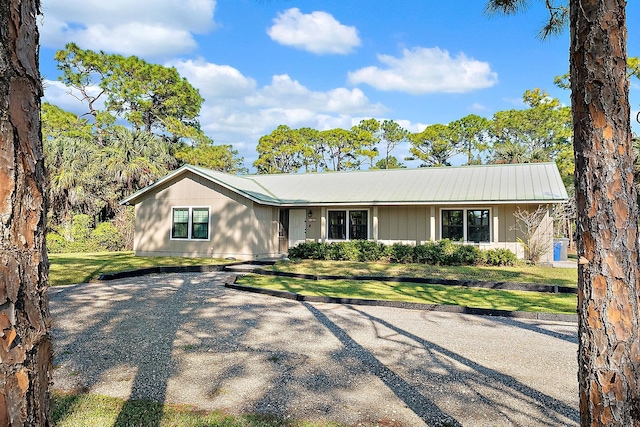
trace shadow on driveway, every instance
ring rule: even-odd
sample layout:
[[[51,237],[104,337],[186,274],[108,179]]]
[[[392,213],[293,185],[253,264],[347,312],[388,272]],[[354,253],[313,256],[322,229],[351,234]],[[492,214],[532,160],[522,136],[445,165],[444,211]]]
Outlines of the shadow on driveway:
[[[225,289],[222,285],[223,272],[155,275],[50,289],[55,355],[54,388],[110,395],[128,400],[115,425],[125,425],[135,399],[151,399],[159,402],[192,405],[204,410],[221,410],[231,413],[262,413],[324,422],[335,421],[350,425],[373,423],[399,426],[436,425],[539,426],[577,425],[577,388],[574,362],[577,345],[569,339],[575,325],[533,322],[507,322],[503,319],[377,307],[358,307],[297,302]],[[157,426],[163,414],[160,406],[144,425]]]

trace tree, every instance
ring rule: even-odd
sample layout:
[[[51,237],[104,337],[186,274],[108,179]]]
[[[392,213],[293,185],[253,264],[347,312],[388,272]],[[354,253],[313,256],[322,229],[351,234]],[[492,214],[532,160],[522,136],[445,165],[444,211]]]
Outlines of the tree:
[[[481,163],[480,153],[488,148],[488,136],[489,122],[486,118],[471,114],[460,119],[450,123],[449,126],[457,137],[459,146],[467,153],[467,164]],[[474,156],[474,151],[478,156],[478,161]]]
[[[569,10],[548,0],[552,21],[561,13],[569,13],[571,30],[570,71],[575,163],[575,187],[577,205],[578,290],[579,342],[578,367],[579,395],[582,426],[640,426],[640,271],[638,243],[638,208],[633,176],[633,160],[628,93],[627,57],[626,0],[595,1],[591,0],[569,0]],[[527,3],[520,0],[492,0],[487,4],[490,10],[514,13]]]
[[[517,143],[526,147],[529,154],[536,149],[540,149],[546,152],[549,158],[553,158],[560,151],[571,147],[572,130],[571,125],[571,107],[562,107],[558,99],[550,97],[546,92],[538,89],[524,91],[523,101],[529,108],[518,110],[510,110],[497,112],[491,121],[490,132],[494,140],[494,146],[508,142]]]
[[[377,146],[380,141],[380,136],[379,136],[381,129],[380,123],[375,119],[371,118],[372,119],[363,120],[357,125],[352,127],[351,131],[353,135],[354,145],[357,147],[356,152],[357,157],[363,158],[362,164],[369,164],[370,169],[374,165],[373,161],[378,155],[378,150]]]
[[[92,127],[86,119],[80,118],[75,114],[66,111],[52,104],[44,102],[41,109],[42,118],[42,130],[43,140],[49,140],[61,137],[81,138],[89,140],[93,138],[92,131]]]
[[[406,166],[400,162],[399,162],[397,158],[393,156],[392,156],[378,160],[372,169],[395,169],[406,168]]]
[[[381,138],[385,145],[385,160],[384,164],[386,169],[393,168],[393,158],[390,153],[400,144],[408,140],[409,132],[403,128],[396,122],[392,120],[384,120],[381,125],[382,134]],[[397,158],[396,160],[396,165],[397,165]],[[402,167],[402,166],[395,166],[398,167]]]
[[[548,215],[548,206],[540,205],[534,211],[524,210],[518,207],[514,213],[516,223],[512,230],[517,230],[522,237],[517,237],[517,241],[524,247],[525,259],[533,263],[538,263],[548,250],[546,235],[552,232],[552,225],[547,221]]]
[[[449,125],[437,124],[429,126],[422,132],[409,135],[409,139],[412,146],[409,151],[416,157],[424,162],[422,166],[450,166],[449,159],[459,153],[459,142]]]
[[[357,159],[359,146],[358,141],[353,132],[338,128],[336,129],[321,131],[319,134],[319,138],[324,148],[326,169],[337,171],[358,169],[360,164]]]
[[[0,32],[0,262],[0,371],[0,426],[51,426],[49,387],[52,355],[50,333],[50,320],[46,291],[48,268],[44,237],[46,210],[44,186],[45,176],[39,112],[42,89],[39,71],[37,19],[40,5],[38,0],[8,0],[0,3],[0,17],[2,28]]]
[[[285,125],[281,125],[270,134],[260,138],[256,149],[259,155],[253,165],[259,174],[288,173],[297,172],[302,165],[300,154],[303,150],[303,142],[298,132]]]
[[[238,173],[243,173],[247,171],[243,165],[244,159],[238,156],[238,151],[233,149],[232,145],[214,145],[213,139],[207,138],[200,141],[194,146],[184,144],[176,153],[175,156],[180,162],[204,167],[223,172],[235,174]]]
[[[305,167],[305,172],[317,172],[326,168],[326,164],[324,162],[324,156],[325,148],[322,144],[319,131],[315,129],[307,128],[301,128],[297,130],[302,142],[302,151],[301,153],[303,166]]]
[[[46,174],[49,185],[48,199],[50,208],[49,213],[50,217],[48,226],[52,227],[64,222],[69,223],[73,215],[78,213],[93,214],[101,210],[105,205],[105,192],[109,193],[109,187],[112,180],[105,180],[104,171],[101,164],[99,147],[91,139],[64,137],[44,140]]]
[[[121,117],[129,121],[135,129],[172,135],[173,142],[183,138],[194,138],[202,133],[197,118],[204,100],[199,93],[186,79],[181,77],[175,68],[152,64],[134,56],[126,57],[120,55],[81,49],[78,45],[69,42],[64,49],[56,52],[55,58],[58,62],[58,67],[63,73],[59,79],[78,93],[77,97],[88,105],[88,114],[93,116],[100,143],[103,128],[114,123],[116,117]],[[99,109],[98,101],[104,101],[104,110]],[[99,92],[94,94],[90,88],[99,87]]]

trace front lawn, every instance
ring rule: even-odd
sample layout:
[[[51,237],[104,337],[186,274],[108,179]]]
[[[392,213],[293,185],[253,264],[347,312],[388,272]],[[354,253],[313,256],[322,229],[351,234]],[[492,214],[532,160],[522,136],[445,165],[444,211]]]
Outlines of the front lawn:
[[[177,257],[136,257],[133,252],[104,252],[100,253],[81,253],[49,254],[50,267],[49,276],[49,285],[54,286],[87,282],[97,279],[101,274],[112,273],[159,266],[182,266],[205,265],[218,265],[230,262],[222,259]]]
[[[242,285],[291,292],[307,296],[321,296],[411,302],[430,304],[456,305],[468,307],[501,310],[576,314],[577,298],[575,294],[558,294],[473,288],[378,281],[328,280],[309,280],[269,276],[246,275],[237,277],[237,283]]]
[[[435,278],[458,280],[471,280],[501,282],[514,282],[533,283],[566,286],[577,286],[577,269],[556,268],[539,266],[521,265],[509,267],[463,266],[439,266],[416,264],[401,264],[374,262],[327,261],[299,260],[301,261],[280,261],[271,268],[276,271],[316,275],[369,276],[404,277]]]
[[[309,427],[331,426],[339,427],[338,424],[315,423],[288,419],[266,415],[247,415],[233,416],[218,412],[200,411],[186,405],[165,405],[151,401],[145,400],[126,401],[121,399],[92,394],[66,394],[54,392],[52,398],[52,417],[54,424],[58,427],[117,427],[140,426],[175,427]]]

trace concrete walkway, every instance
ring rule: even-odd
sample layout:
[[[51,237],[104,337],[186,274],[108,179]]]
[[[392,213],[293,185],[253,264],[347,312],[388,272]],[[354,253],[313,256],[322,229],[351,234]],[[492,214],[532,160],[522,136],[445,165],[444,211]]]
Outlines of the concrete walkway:
[[[207,410],[218,409],[233,413],[259,412],[319,421],[337,421],[350,425],[411,426],[429,425],[500,426],[578,426],[576,365],[577,335],[576,324],[538,320],[511,319],[389,308],[297,302],[223,288],[224,272],[153,275],[50,289],[55,353],[54,389],[81,390],[127,398],[149,398],[164,402],[188,404]]]

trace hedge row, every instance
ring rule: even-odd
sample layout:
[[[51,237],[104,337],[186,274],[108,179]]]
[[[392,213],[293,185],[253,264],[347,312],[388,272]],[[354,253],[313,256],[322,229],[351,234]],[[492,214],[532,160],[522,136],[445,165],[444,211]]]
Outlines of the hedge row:
[[[300,244],[289,249],[289,257],[299,259],[359,261],[384,261],[396,263],[412,263],[436,265],[483,265],[498,266],[513,265],[518,262],[516,255],[508,249],[496,249],[482,250],[474,246],[454,243],[446,239],[436,242],[430,242],[420,245],[408,245],[397,243],[390,245],[364,240],[357,240],[345,242],[319,243],[312,242]]]

